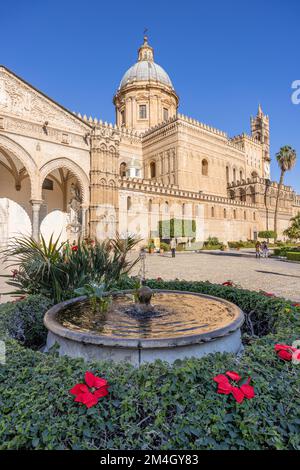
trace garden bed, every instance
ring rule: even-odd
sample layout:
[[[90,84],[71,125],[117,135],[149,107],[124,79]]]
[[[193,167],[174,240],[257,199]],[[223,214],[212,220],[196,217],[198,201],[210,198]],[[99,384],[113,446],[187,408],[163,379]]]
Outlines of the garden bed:
[[[274,352],[274,344],[279,343],[292,344],[300,335],[300,309],[289,302],[266,294],[201,282],[169,281],[154,280],[147,282],[152,288],[182,290],[218,296],[235,303],[247,314],[244,329],[244,354],[238,357],[231,354],[214,354],[201,359],[191,359],[180,361],[171,366],[159,361],[153,364],[146,364],[137,369],[127,364],[117,365],[106,362],[85,364],[82,360],[59,357],[54,349],[51,354],[44,354],[28,347],[38,347],[34,339],[43,337],[38,328],[41,316],[36,318],[36,330],[22,346],[16,339],[6,339],[6,364],[0,366],[0,449],[222,449],[300,449],[299,386],[299,365],[280,360]],[[75,384],[82,381],[86,369],[105,379],[110,383],[109,393],[90,409],[74,401],[69,391]],[[256,397],[238,404],[231,395],[218,395],[213,377],[233,369],[245,378],[251,375]],[[22,305],[30,309],[31,297],[21,303],[0,305],[0,328],[2,339],[7,337],[7,326],[14,317],[16,309],[22,310]],[[118,286],[123,289],[133,287],[133,281],[127,279]]]

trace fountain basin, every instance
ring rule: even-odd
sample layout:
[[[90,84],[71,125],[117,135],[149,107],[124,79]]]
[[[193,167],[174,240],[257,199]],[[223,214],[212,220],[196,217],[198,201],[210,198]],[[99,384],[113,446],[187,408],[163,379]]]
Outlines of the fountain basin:
[[[81,357],[88,361],[92,360],[125,361],[137,366],[146,362],[152,362],[159,359],[172,363],[177,359],[182,359],[190,357],[202,357],[208,354],[218,352],[226,352],[237,353],[241,347],[241,333],[240,329],[244,321],[244,314],[237,306],[225,300],[211,296],[189,292],[161,290],[154,290],[154,307],[160,307],[158,315],[135,318],[123,311],[119,311],[119,306],[126,308],[128,296],[134,291],[121,291],[113,294],[114,299],[111,311],[106,315],[105,320],[93,321],[94,317],[90,313],[82,317],[75,312],[85,304],[87,298],[83,296],[60,303],[54,306],[45,314],[44,323],[48,331],[46,351],[56,343],[59,345],[59,354],[74,357]],[[167,311],[170,306],[171,312]]]

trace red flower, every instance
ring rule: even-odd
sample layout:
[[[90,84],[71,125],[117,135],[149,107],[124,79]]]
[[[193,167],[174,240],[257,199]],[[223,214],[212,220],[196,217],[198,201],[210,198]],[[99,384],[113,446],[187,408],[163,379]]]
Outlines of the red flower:
[[[72,247],[72,251],[77,252],[78,251],[78,247],[79,246],[75,245],[73,246]]]
[[[227,371],[226,374],[229,378],[233,380],[238,382],[239,380],[240,382],[241,378],[236,372],[232,371]]]
[[[277,354],[277,356],[283,360],[287,361],[291,361],[293,356],[293,353],[298,349],[291,346],[283,344],[276,344],[274,348],[274,349]]]
[[[300,303],[293,303],[292,306],[298,308],[300,307]]]
[[[233,286],[234,285],[232,281],[229,280],[223,283],[221,284],[224,286]]]
[[[241,386],[240,388],[241,390],[244,394],[247,399],[251,399],[254,398],[255,394],[253,386],[250,386],[249,384],[251,380],[251,378],[249,377],[246,383],[242,385]]]
[[[251,378],[249,377],[246,383],[239,387],[235,384],[238,382],[241,380],[241,376],[233,371],[227,371],[226,375],[222,374],[216,375],[213,379],[218,385],[217,394],[225,394],[229,396],[230,392],[238,403],[242,403],[245,397],[247,399],[252,399],[255,395],[254,388],[249,385]],[[235,382],[234,386],[231,384],[228,377]]]
[[[16,269],[15,269],[13,270],[12,271],[12,276],[14,280],[16,277],[19,273],[20,272]]]
[[[275,294],[273,293],[269,293],[264,291],[260,291],[261,294],[267,297],[275,297]]]
[[[157,281],[161,281],[164,280],[160,277],[157,277],[156,279]]]
[[[86,384],[77,384],[71,389],[68,391],[75,396],[74,402],[79,402],[85,404],[87,408],[94,406],[98,403],[99,399],[107,395],[109,385],[106,379],[104,379],[97,377],[90,372],[88,370],[85,374],[85,380]]]

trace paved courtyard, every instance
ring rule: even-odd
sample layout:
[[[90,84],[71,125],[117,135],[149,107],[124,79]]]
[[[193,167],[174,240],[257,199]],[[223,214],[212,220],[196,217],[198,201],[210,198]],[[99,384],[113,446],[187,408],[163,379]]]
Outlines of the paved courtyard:
[[[229,279],[245,288],[253,290],[264,290],[296,301],[300,301],[300,264],[286,262],[269,258],[256,260],[252,253],[246,253],[242,256],[230,256],[227,254],[200,252],[202,253],[178,253],[175,259],[172,259],[170,254],[158,255],[160,254],[147,255],[146,260],[146,277],[151,278],[161,277],[166,280],[179,279],[208,281],[216,283],[221,283]],[[10,289],[5,284],[5,279],[0,276],[0,302],[6,301],[10,298],[1,294]],[[138,273],[139,266],[138,265],[132,274]],[[3,268],[0,268],[0,274],[3,274]]]
[[[253,254],[244,254],[247,256],[230,256],[227,254],[200,252],[202,253],[178,253],[173,260],[169,254],[159,255],[160,254],[147,255],[146,262],[146,277],[151,278],[161,277],[166,280],[171,280],[176,278],[190,280],[209,281],[215,283],[221,283],[227,280],[231,280],[245,288],[253,290],[262,290],[300,302],[300,264],[286,262],[275,259],[256,259]]]

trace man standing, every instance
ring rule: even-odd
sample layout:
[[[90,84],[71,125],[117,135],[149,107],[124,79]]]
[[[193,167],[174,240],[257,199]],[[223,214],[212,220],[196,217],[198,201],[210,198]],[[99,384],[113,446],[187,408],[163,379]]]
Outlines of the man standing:
[[[170,246],[172,254],[172,258],[175,258],[176,248],[176,242],[175,238],[172,238],[170,244]]]

